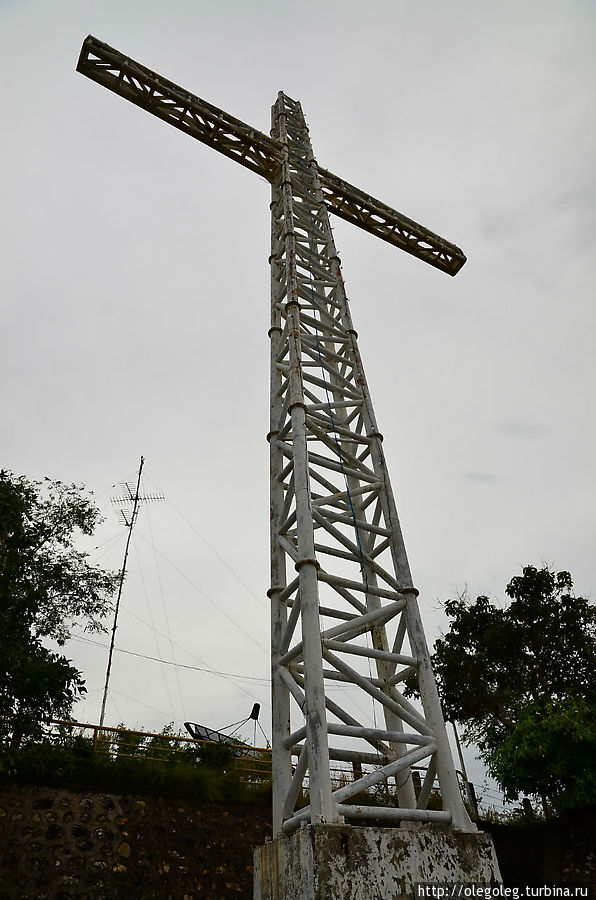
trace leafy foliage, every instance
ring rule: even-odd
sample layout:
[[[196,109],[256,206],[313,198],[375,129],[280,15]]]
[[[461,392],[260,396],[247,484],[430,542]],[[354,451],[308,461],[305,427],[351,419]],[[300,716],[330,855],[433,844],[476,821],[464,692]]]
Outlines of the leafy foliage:
[[[51,639],[61,647],[68,638],[75,623],[91,631],[103,630],[102,619],[110,610],[110,598],[116,587],[117,576],[90,564],[86,554],[75,547],[76,534],[91,535],[100,518],[96,507],[76,486],[54,481],[34,482],[1,469],[0,474],[0,722],[3,738],[17,744],[23,737],[39,735],[42,723],[51,717],[68,715],[73,703],[85,690],[82,675],[64,656],[43,646],[44,639]]]
[[[489,772],[502,786],[509,799],[515,799],[520,792],[553,798],[559,810],[579,808],[596,801],[596,705],[581,698],[571,697],[564,700],[549,702],[544,707],[529,705],[522,710],[513,730],[491,756],[489,763]]]
[[[502,610],[482,595],[472,605],[462,598],[447,601],[445,608],[452,624],[448,633],[436,642],[433,662],[446,717],[463,723],[466,740],[477,743],[489,770],[512,800],[522,792],[549,797],[561,808],[574,804],[596,802],[596,782],[587,764],[596,747],[596,610],[586,599],[574,596],[570,573],[526,566],[522,575],[512,579],[505,590],[512,603]]]

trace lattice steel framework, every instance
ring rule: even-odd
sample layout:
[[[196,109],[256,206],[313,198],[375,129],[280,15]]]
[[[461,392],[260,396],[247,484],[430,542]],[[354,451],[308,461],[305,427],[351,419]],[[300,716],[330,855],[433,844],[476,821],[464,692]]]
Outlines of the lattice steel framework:
[[[269,138],[89,36],[83,45],[77,69],[91,78],[268,179],[272,186],[271,274],[271,570],[274,829],[290,832],[304,820],[330,822],[342,820],[436,821],[460,830],[474,830],[461,799],[450,751],[384,454],[358,349],[329,220],[329,210],[452,275],[466,262],[461,250],[317,165],[300,105],[281,92],[272,112],[272,134]],[[365,806],[353,802],[365,791],[387,781],[395,784],[399,806]],[[356,780],[334,789],[330,777],[330,759],[353,763]],[[422,710],[403,697],[403,682],[412,676],[418,681]],[[414,790],[410,767],[422,762],[429,766],[418,798]],[[435,776],[440,784],[443,810],[426,809]],[[302,786],[308,776],[309,805],[300,807]],[[336,698],[337,687],[348,689],[341,704]]]

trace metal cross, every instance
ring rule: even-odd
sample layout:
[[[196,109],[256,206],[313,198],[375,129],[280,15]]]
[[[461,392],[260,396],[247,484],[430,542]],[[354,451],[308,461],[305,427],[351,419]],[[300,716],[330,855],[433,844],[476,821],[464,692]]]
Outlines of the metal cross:
[[[460,249],[316,164],[301,106],[281,92],[272,110],[270,138],[90,36],[83,43],[78,71],[269,180],[272,186],[270,451],[271,457],[271,606],[273,797],[274,831],[290,833],[303,822],[437,822],[465,832],[475,830],[464,807],[454,768],[387,467],[358,348],[328,215],[330,211],[453,276],[467,260]],[[404,697],[404,681],[414,678],[421,698],[421,708]],[[427,809],[436,777],[439,783],[443,809]],[[416,793],[411,767],[425,765],[425,777]],[[344,764],[339,783],[331,764]],[[305,806],[302,791],[307,781],[309,798]]]

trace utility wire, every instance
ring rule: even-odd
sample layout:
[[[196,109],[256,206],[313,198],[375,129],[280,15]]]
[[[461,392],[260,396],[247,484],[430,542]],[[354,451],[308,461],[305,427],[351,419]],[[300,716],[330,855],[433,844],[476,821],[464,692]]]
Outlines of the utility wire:
[[[167,718],[169,714],[162,710],[145,703],[136,697],[131,697],[121,691],[116,690],[112,689],[110,696],[115,693],[122,697],[131,701],[139,704],[147,708],[159,713]],[[123,718],[120,713],[117,707],[116,708],[121,721],[123,721]],[[112,697],[112,702],[115,704]]]
[[[93,553],[101,548],[104,548],[100,554],[96,558],[97,561],[107,552],[111,549],[114,544],[120,540],[121,536],[120,530],[118,533],[113,535],[102,542],[93,548],[88,552]]]
[[[260,642],[253,637],[237,622],[227,613],[201,588],[193,581],[158,549],[154,547],[155,552],[196,590],[200,593],[202,597],[210,603],[213,607],[239,630],[250,640],[263,651],[268,654],[270,649],[264,647]],[[143,540],[151,546],[154,546],[148,538],[144,536],[138,528],[137,532]]]
[[[172,660],[163,659],[161,656],[157,657],[135,651],[127,650],[123,648],[115,647],[115,652],[157,662],[163,665],[211,674],[230,679],[236,679],[263,686],[270,685],[272,679],[264,677],[245,675],[233,672],[224,672],[205,665],[201,666],[180,663]],[[77,635],[68,640],[90,644],[100,647],[107,648],[107,644]],[[350,690],[357,690],[356,686],[343,687],[332,685],[328,689],[341,691]],[[86,697],[92,696],[102,688],[98,688],[87,692]],[[236,687],[241,687],[234,683]]]
[[[133,542],[142,587],[144,593],[154,638],[155,645],[158,655],[161,660],[161,651],[159,645],[157,633],[155,628],[151,606],[147,592],[139,555],[136,539]],[[174,709],[165,670],[162,665],[161,672],[165,688],[172,713]]]
[[[251,595],[268,613],[269,608],[258,595],[242,578],[234,569],[209,542],[196,527],[174,504],[167,496],[166,501],[176,513],[191,529],[217,558],[224,566]],[[153,485],[157,491],[161,491],[158,485],[151,479],[147,478]]]
[[[180,663],[173,660],[167,660],[160,657],[156,657],[138,652],[116,647],[115,652],[121,653],[132,656],[157,662],[174,667],[196,671],[204,672],[226,678],[232,678],[241,679],[252,683],[265,685],[270,683],[270,679],[256,676],[250,676],[216,670],[206,666],[198,666]],[[82,637],[74,637],[70,640],[91,644],[102,647],[107,647],[105,643]]]
[[[195,654],[183,647],[172,639],[166,614],[166,624],[168,628],[167,636],[154,627],[153,621],[150,625],[130,610],[125,609],[126,612],[151,629],[156,637],[157,633],[169,641],[173,657],[172,661],[150,656],[132,651],[123,650],[112,645],[112,653],[117,652],[158,662],[162,665],[174,666],[178,683],[181,707],[184,713],[184,706],[178,674],[180,668],[205,672],[229,679],[234,686],[252,699],[255,698],[240,685],[230,679],[235,678],[255,684],[269,684],[270,680],[230,673],[224,673],[206,666],[202,667],[179,663],[175,660],[174,645],[194,658],[199,659]],[[222,609],[196,584],[155,546],[150,522],[149,524],[151,539],[139,532],[140,537],[153,548],[164,610],[165,604],[157,560],[158,554],[213,606],[249,639],[262,650],[268,653],[267,649],[254,638]],[[194,532],[220,561],[264,609],[268,611],[268,607],[197,529],[172,502],[168,500],[172,508]],[[96,546],[94,550],[104,547],[100,557],[106,553],[119,538],[119,535],[114,535]],[[73,640],[106,647],[107,645],[81,637],[72,637]],[[164,672],[164,679],[170,705],[173,713],[173,706]],[[112,485],[96,496],[101,497],[116,485]],[[147,707],[163,714],[163,710],[157,710],[152,706]],[[138,559],[138,549],[135,542],[135,551]],[[156,647],[159,654],[159,646],[156,638]],[[147,479],[158,489],[152,479]],[[146,589],[143,581],[143,588],[147,599]],[[270,709],[269,704],[265,703],[263,705]],[[152,619],[150,607],[149,609],[150,616]],[[138,484],[136,493],[138,497]],[[121,582],[123,573],[121,571]],[[135,698],[126,698],[132,700]]]
[[[151,541],[160,595],[170,646],[170,652],[175,663],[176,659],[167,611],[161,576],[151,523],[150,517],[148,514],[147,519]],[[179,700],[183,718],[186,719],[186,712],[184,704],[178,668],[175,668],[175,673]]]

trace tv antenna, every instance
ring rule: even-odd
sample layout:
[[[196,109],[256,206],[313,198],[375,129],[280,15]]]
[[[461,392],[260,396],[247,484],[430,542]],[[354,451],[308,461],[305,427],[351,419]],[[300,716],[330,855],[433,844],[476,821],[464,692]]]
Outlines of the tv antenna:
[[[99,728],[103,726],[115,640],[119,610],[127,564],[129,549],[133,528],[137,520],[140,504],[145,502],[166,500],[163,494],[140,494],[141,478],[145,458],[141,456],[135,487],[133,488],[130,482],[122,482],[123,496],[111,498],[111,502],[119,507],[118,512],[119,521],[128,529],[122,566],[120,575],[110,643],[103,696],[99,724]]]

